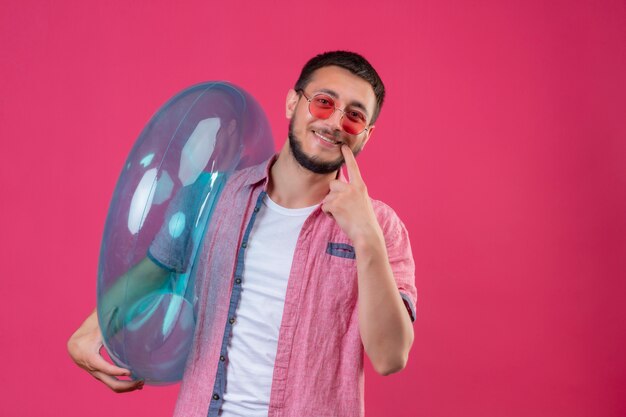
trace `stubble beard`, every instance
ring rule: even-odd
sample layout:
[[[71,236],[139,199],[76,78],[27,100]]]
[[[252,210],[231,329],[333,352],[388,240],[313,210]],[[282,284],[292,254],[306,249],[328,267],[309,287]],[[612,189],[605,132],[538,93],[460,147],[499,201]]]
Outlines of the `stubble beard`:
[[[290,119],[288,135],[291,153],[299,164],[306,169],[317,174],[327,174],[335,172],[343,165],[344,161],[343,155],[337,159],[333,161],[322,161],[316,156],[308,156],[302,149],[301,142],[295,135],[293,131],[294,118]],[[360,149],[353,151],[355,156],[359,153]]]

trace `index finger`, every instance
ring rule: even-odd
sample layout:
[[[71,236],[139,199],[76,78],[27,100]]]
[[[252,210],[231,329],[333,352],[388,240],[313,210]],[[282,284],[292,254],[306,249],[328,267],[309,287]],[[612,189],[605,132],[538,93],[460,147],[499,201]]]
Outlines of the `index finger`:
[[[341,148],[348,174],[350,183],[358,182],[362,182],[362,178],[356,160],[352,151],[347,145],[342,145]]]

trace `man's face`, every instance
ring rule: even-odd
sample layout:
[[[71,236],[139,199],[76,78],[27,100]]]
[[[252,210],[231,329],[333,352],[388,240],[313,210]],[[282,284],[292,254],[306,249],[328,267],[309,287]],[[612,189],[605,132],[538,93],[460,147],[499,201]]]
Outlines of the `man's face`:
[[[331,173],[339,169],[344,161],[341,151],[341,144],[348,145],[356,156],[372,134],[373,126],[357,135],[352,135],[345,132],[341,125],[343,113],[336,109],[329,119],[320,119],[313,117],[309,111],[309,103],[302,94],[297,94],[294,90],[290,90],[287,99],[287,116],[290,120],[289,129],[289,143],[292,154],[299,164],[310,171],[320,174]],[[376,98],[372,87],[368,82],[346,70],[336,66],[328,66],[316,70],[313,74],[311,80],[304,90],[307,97],[312,98],[320,92],[334,99],[336,108],[343,109],[347,107],[357,108],[366,116],[366,126],[369,126],[376,104]]]

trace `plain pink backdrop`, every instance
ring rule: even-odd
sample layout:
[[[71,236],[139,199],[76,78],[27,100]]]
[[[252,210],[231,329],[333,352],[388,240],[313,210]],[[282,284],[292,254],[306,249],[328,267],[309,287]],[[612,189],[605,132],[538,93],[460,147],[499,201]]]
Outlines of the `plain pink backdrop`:
[[[418,304],[415,342],[408,367],[400,374],[381,378],[367,366],[365,407],[369,416],[463,417],[582,416],[623,417],[626,413],[626,10],[625,1],[410,1],[386,2],[195,1],[182,4],[163,1],[4,1],[0,5],[0,253],[2,268],[0,299],[0,342],[3,376],[0,398],[0,416],[170,416],[178,387],[148,388],[132,394],[116,395],[73,365],[66,352],[65,341],[95,306],[96,272],[101,235],[113,188],[130,148],[147,120],[169,97],[185,87],[206,80],[230,80],[251,92],[266,110],[279,146],[287,135],[283,101],[306,59],[323,50],[346,48],[363,53],[381,73],[389,94],[374,136],[358,160],[371,195],[392,205],[409,228],[417,267]]]

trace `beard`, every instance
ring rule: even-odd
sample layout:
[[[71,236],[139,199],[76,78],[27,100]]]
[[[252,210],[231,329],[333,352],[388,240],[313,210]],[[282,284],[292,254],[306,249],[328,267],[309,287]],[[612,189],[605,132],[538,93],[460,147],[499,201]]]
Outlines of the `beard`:
[[[294,135],[293,128],[295,116],[291,118],[289,125],[288,138],[289,138],[290,150],[297,162],[304,168],[317,174],[327,174],[335,172],[340,169],[344,162],[343,156],[341,156],[335,160],[331,161],[322,161],[316,156],[309,156],[302,150],[301,141]],[[355,156],[360,152],[361,148],[359,148],[353,151]]]

